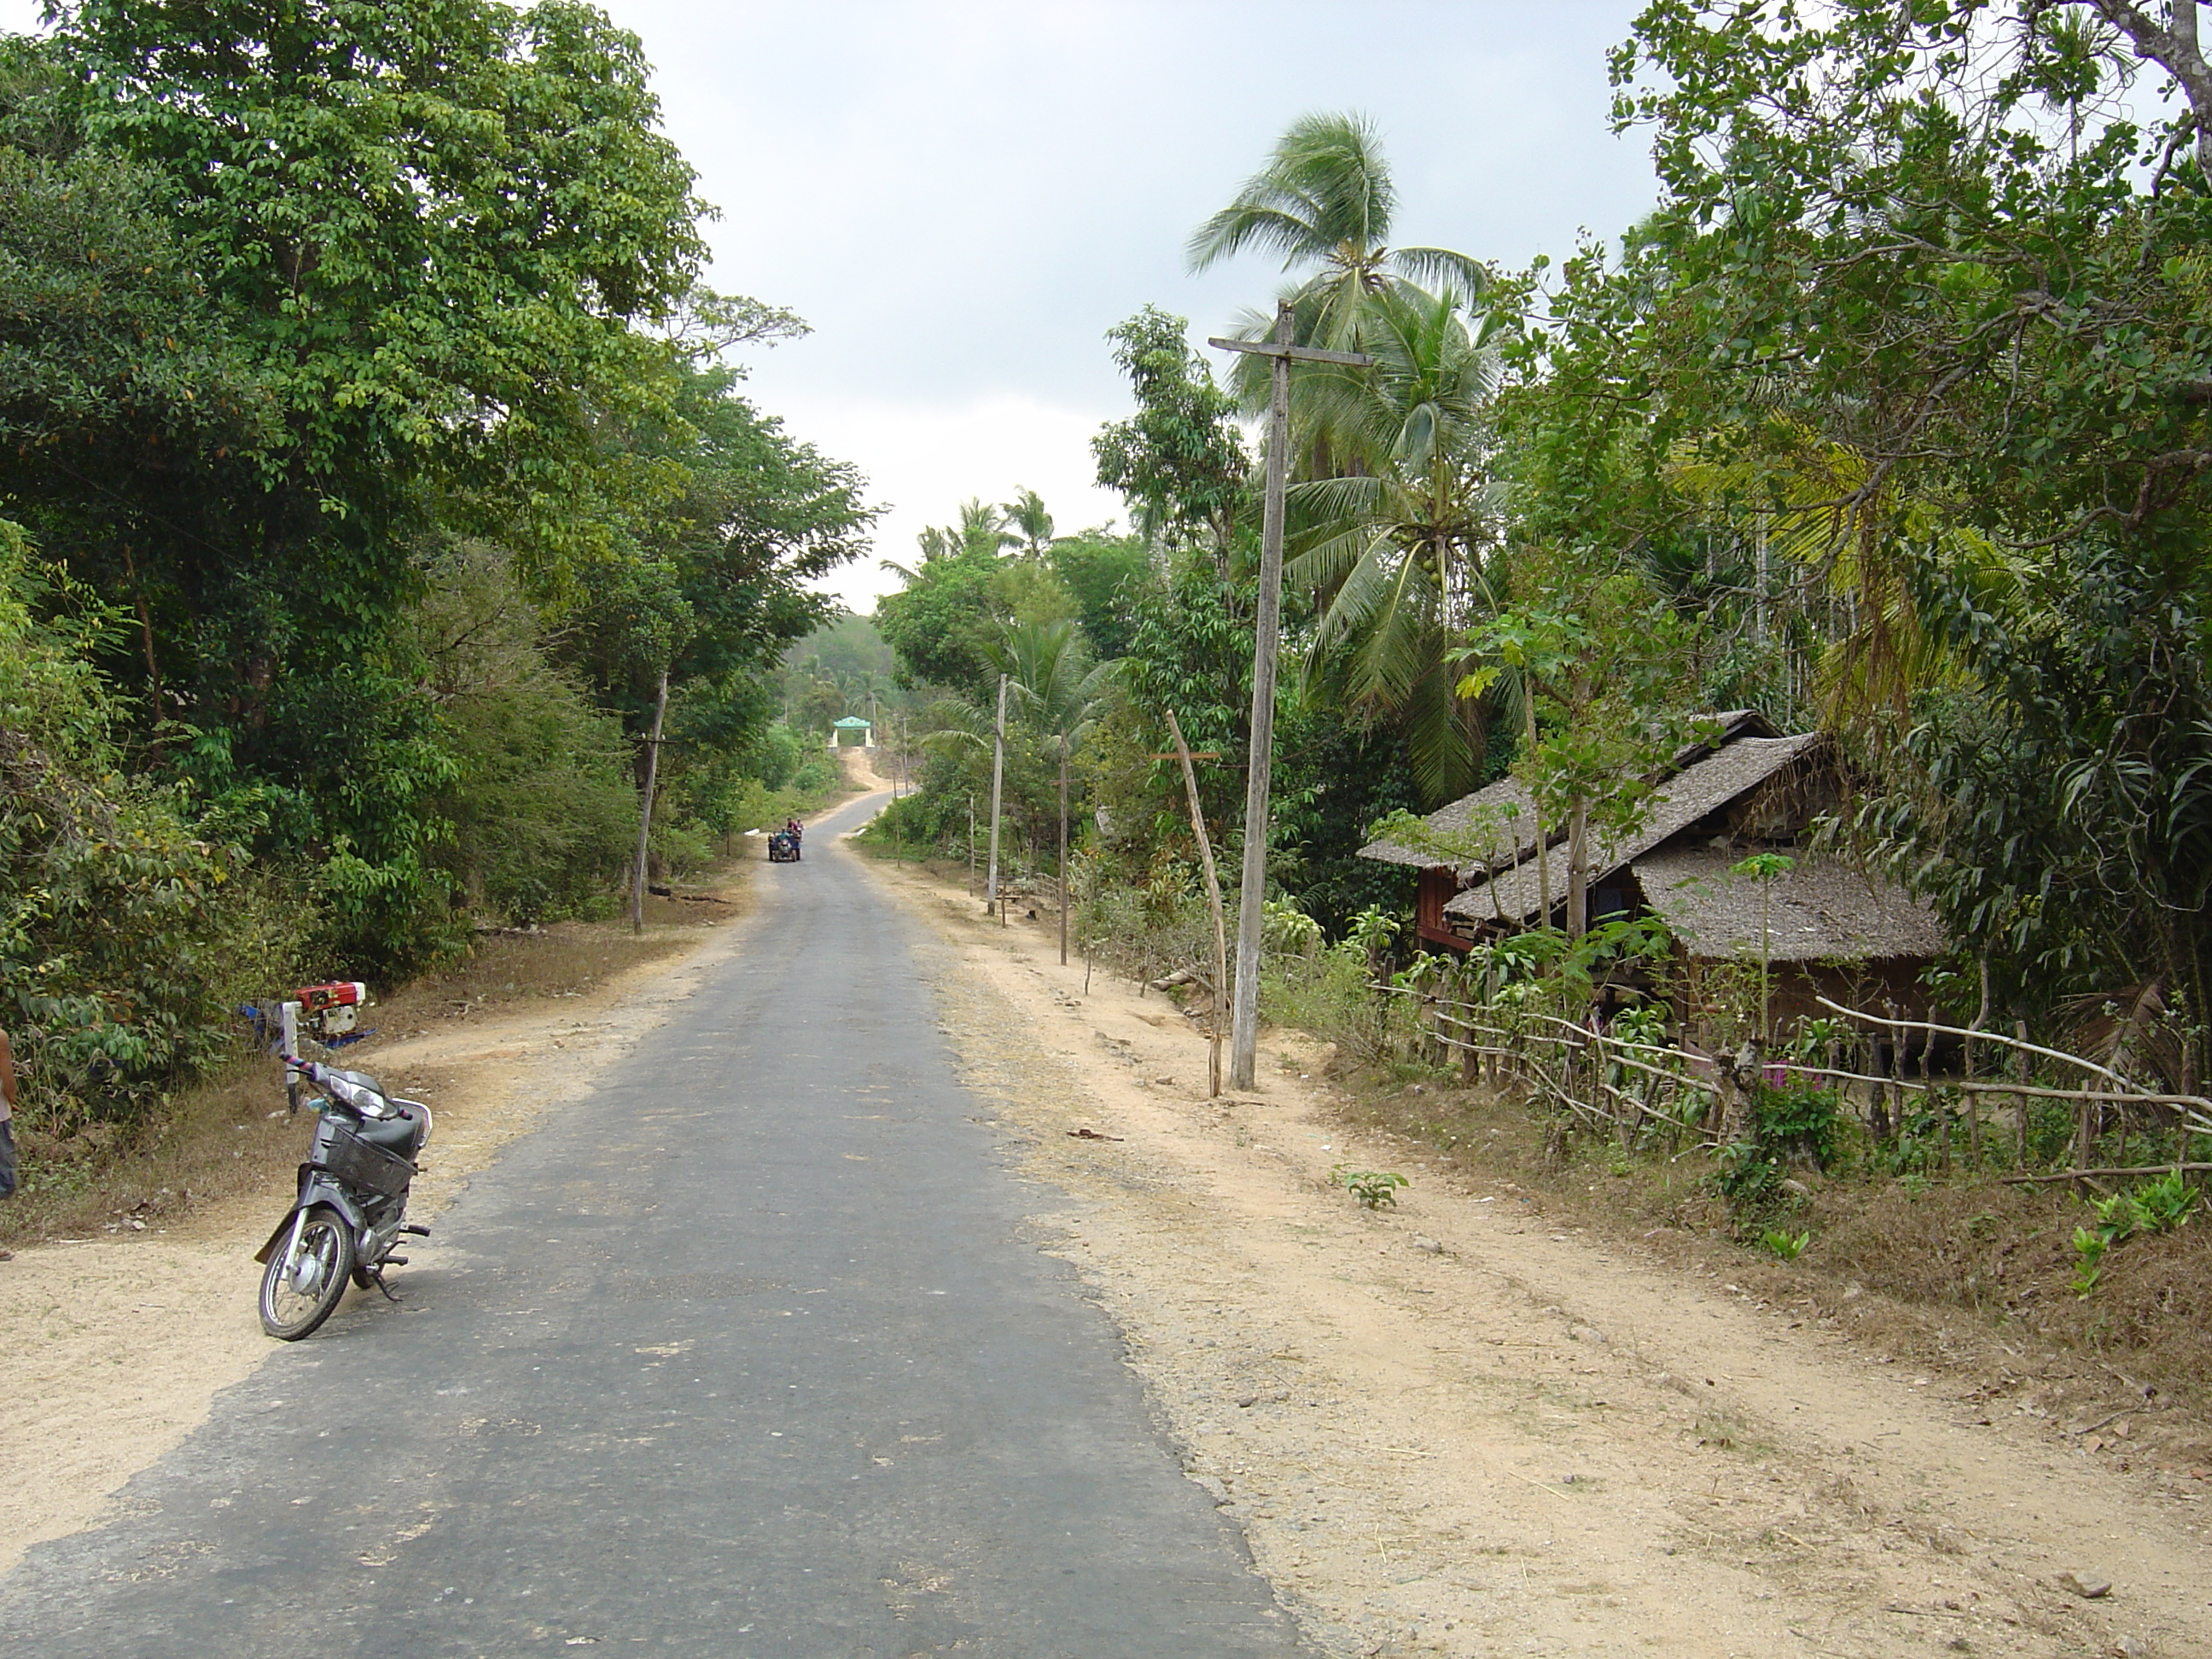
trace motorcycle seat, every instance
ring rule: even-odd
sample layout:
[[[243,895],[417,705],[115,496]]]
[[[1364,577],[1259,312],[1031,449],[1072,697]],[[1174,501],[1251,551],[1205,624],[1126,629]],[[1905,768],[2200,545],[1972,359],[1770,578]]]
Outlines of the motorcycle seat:
[[[355,1131],[361,1139],[411,1159],[420,1140],[423,1127],[421,1111],[405,1103],[392,1102],[396,1115],[382,1120],[362,1120]]]

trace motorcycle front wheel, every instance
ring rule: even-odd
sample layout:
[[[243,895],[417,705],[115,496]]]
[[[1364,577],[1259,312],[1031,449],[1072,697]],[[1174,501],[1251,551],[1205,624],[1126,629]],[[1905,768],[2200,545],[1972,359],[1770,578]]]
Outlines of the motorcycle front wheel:
[[[258,1310],[264,1330],[271,1336],[287,1341],[301,1340],[318,1328],[334,1310],[348,1286],[356,1261],[351,1232],[343,1218],[330,1206],[319,1205],[308,1211],[295,1240],[289,1229],[284,1240],[270,1255],[262,1281]]]

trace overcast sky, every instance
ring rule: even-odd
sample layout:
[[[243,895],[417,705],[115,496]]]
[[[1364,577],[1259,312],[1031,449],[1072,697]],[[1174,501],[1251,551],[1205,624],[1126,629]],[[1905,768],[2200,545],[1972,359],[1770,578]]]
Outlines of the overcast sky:
[[[1396,240],[1452,246],[1513,266],[1571,249],[1579,227],[1614,236],[1654,199],[1644,137],[1607,134],[1605,57],[1638,8],[1626,0],[602,0],[654,64],[668,126],[723,216],[709,228],[715,285],[797,309],[816,332],[753,359],[751,394],[799,435],[860,468],[888,511],[878,529],[878,553],[907,561],[921,526],[951,521],[961,500],[1038,488],[1066,530],[1119,515],[1119,499],[1094,487],[1089,438],[1129,404],[1102,336],[1147,301],[1189,317],[1200,338],[1273,295],[1279,273],[1257,255],[1193,278],[1182,264],[1187,236],[1252,173],[1290,121],[1313,109],[1359,109],[1380,124],[1401,195]],[[890,584],[872,557],[830,584],[858,609]],[[32,26],[36,0],[0,0],[0,25]]]

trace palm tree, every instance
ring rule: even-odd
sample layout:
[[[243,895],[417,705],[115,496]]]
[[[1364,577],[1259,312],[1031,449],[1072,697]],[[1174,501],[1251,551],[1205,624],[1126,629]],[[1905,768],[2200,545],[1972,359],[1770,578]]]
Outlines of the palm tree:
[[[1367,309],[1376,299],[1410,285],[1450,296],[1471,310],[1486,293],[1490,274],[1473,256],[1441,247],[1386,246],[1398,198],[1373,125],[1363,114],[1311,113],[1299,118],[1276,144],[1266,166],[1245,183],[1235,198],[1195,232],[1186,247],[1190,269],[1200,271],[1249,248],[1279,253],[1284,271],[1319,267],[1285,295],[1296,306],[1296,343],[1333,349],[1357,349],[1353,339]],[[1248,413],[1265,407],[1270,378],[1265,359],[1243,353],[1231,369],[1231,380]],[[1272,313],[1245,312],[1231,328],[1237,338],[1265,338],[1274,326]],[[1310,366],[1299,365],[1293,378],[1305,379]]]
[[[1026,744],[1030,757],[1048,773],[1083,744],[1110,708],[1118,689],[1120,663],[1095,664],[1078,625],[1069,620],[1045,623],[1001,623],[998,637],[984,652],[993,670],[1007,677],[1010,757]],[[936,728],[921,739],[925,748],[989,752],[994,745],[996,717],[995,699],[988,705],[961,696],[947,696],[929,712]],[[1064,861],[1065,820],[1060,835]]]
[[[1347,112],[1304,115],[1278,142],[1267,164],[1245,184],[1229,206],[1214,214],[1191,238],[1187,252],[1191,269],[1200,271],[1250,247],[1281,253],[1284,270],[1316,263],[1322,268],[1302,289],[1321,299],[1321,314],[1331,330],[1349,330],[1365,301],[1402,281],[1452,295],[1468,306],[1479,301],[1489,277],[1484,266],[1468,255],[1438,247],[1386,246],[1397,197],[1372,121],[1361,114]]]
[[[1971,527],[1944,522],[1935,504],[1882,485],[1869,490],[1874,466],[1863,453],[1796,422],[1771,420],[1765,434],[1780,446],[1758,453],[1745,449],[1741,433],[1723,432],[1679,445],[1669,459],[1674,488],[1732,530],[1749,520],[1743,537],[1753,545],[1747,610],[1755,636],[1790,643],[1769,620],[1770,611],[1803,617],[1814,635],[1813,684],[1823,722],[1893,741],[1907,728],[1915,695],[1937,686],[1966,686],[1972,679],[1950,642],[1922,627],[1911,588],[1909,548],[1918,543],[1942,547],[1945,567],[1973,587],[1980,609],[1999,615],[2012,611],[2028,586],[2025,562]]]
[[[1018,491],[1015,501],[1003,504],[1005,522],[1013,534],[1012,544],[1019,548],[1022,557],[1033,561],[1042,558],[1054,539],[1054,521],[1037,491],[1025,487]]]
[[[994,558],[1007,548],[1024,545],[1024,537],[1008,528],[1011,508],[990,505],[976,496],[960,505],[957,526],[926,526],[915,538],[926,564],[974,554]],[[879,559],[879,567],[914,582],[919,578],[915,569],[888,559]],[[1046,534],[1049,538],[1050,520],[1046,515]],[[1025,494],[1034,500],[1035,491]]]
[[[1475,786],[1487,741],[1487,702],[1459,697],[1450,649],[1490,604],[1484,568],[1497,529],[1487,410],[1498,373],[1495,356],[1451,296],[1401,287],[1370,301],[1355,338],[1374,367],[1309,376],[1303,389],[1305,423],[1344,464],[1348,475],[1304,482],[1291,490],[1297,538],[1285,575],[1315,594],[1320,611],[1304,670],[1307,690],[1398,720],[1405,730],[1419,786],[1431,799],[1447,799]]]
[[[1367,353],[1376,361],[1367,371],[1310,363],[1294,366],[1291,391],[1292,451],[1310,480],[1293,491],[1304,526],[1288,575],[1314,591],[1322,615],[1306,666],[1306,689],[1401,721],[1421,788],[1436,799],[1474,787],[1486,745],[1485,702],[1459,698],[1449,651],[1471,621],[1492,520],[1486,410],[1496,379],[1494,356],[1467,325],[1487,289],[1488,271],[1473,257],[1442,247],[1387,246],[1397,197],[1372,123],[1358,114],[1305,115],[1278,143],[1266,166],[1191,238],[1189,264],[1199,270],[1250,247],[1279,253],[1285,270],[1316,267],[1289,293],[1299,342]],[[1262,357],[1242,353],[1231,375],[1245,408],[1265,405],[1271,373]],[[1251,312],[1233,330],[1244,339],[1265,337],[1273,319]]]
[[[1118,679],[1120,663],[1094,664],[1077,623],[1063,620],[1041,623],[1001,622],[996,638],[982,652],[994,673],[1004,673],[1008,678],[1010,724],[1025,729],[1034,740],[1056,746],[1062,734],[1079,745],[1108,708]],[[959,696],[947,696],[931,710],[939,727],[922,741],[936,748],[990,747],[995,722],[995,706]]]
[[[995,556],[1006,549],[1019,545],[1021,538],[1008,527],[1009,521],[1005,509],[975,497],[960,505],[957,538],[963,551]]]

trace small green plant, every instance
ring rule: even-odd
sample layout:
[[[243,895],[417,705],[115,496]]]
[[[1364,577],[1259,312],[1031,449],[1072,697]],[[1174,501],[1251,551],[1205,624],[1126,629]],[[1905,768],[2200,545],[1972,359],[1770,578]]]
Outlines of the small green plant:
[[[1724,1200],[1739,1224],[1778,1206],[1787,1169],[1778,1156],[1754,1141],[1743,1141],[1723,1148],[1713,1172],[1705,1179],[1709,1188]]]
[[[1787,1050],[1798,1063],[1809,1066],[1824,1066],[1829,1064],[1836,1048],[1849,1038],[1851,1031],[1844,1021],[1834,1018],[1808,1018],[1800,1021]]]
[[[1778,1085],[1764,1082],[1754,1085],[1753,1106],[1756,1133],[1761,1146],[1783,1155],[1802,1154],[1824,1171],[1834,1158],[1844,1121],[1838,1092],[1833,1087],[1814,1087],[1797,1078]]]
[[[1651,1004],[1623,1008],[1612,1021],[1612,1034],[1624,1042],[1653,1047],[1665,1046],[1668,1021],[1665,1011]]]
[[[1344,944],[1363,955],[1370,972],[1379,975],[1384,971],[1392,949],[1405,926],[1402,918],[1377,906],[1370,906],[1348,919]]]
[[[1791,1234],[1781,1229],[1768,1229],[1763,1232],[1759,1241],[1762,1246],[1783,1261],[1796,1261],[1809,1243],[1812,1236],[1809,1231]]]
[[[2094,1226],[2077,1226],[2071,1242],[2076,1260],[2072,1285],[2078,1297],[2086,1298],[2094,1291],[2100,1279],[2102,1258],[2112,1247],[2139,1235],[2154,1237],[2175,1231],[2187,1222],[2201,1196],[2177,1169],[2134,1193],[2120,1193],[2088,1201],[2095,1218]]]
[[[1395,1207],[1395,1190],[1409,1187],[1408,1179],[1398,1173],[1356,1170],[1346,1165],[1337,1165],[1331,1172],[1334,1182],[1346,1188],[1364,1209],[1375,1210],[1386,1206]]]
[[[2100,1229],[2076,1226],[2071,1245],[2077,1257],[2071,1285],[2078,1298],[2087,1298],[2096,1287],[2101,1273],[2101,1259],[2112,1241]]]
[[[2172,1170],[2131,1195],[2131,1208],[2136,1231],[2154,1235],[2170,1232],[2185,1224],[2199,1201],[2201,1193],[2189,1184],[2182,1171]]]

